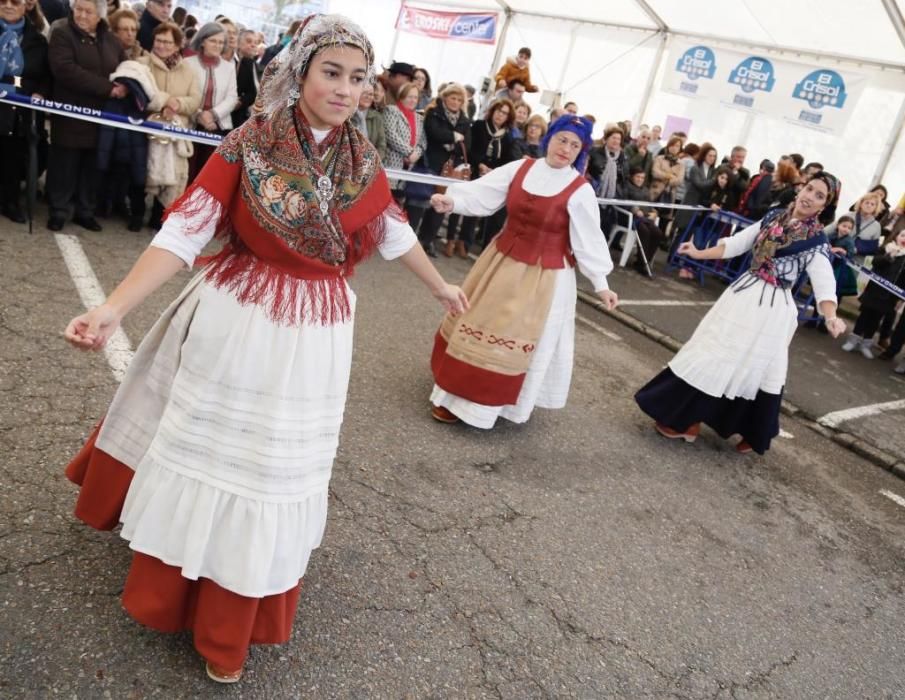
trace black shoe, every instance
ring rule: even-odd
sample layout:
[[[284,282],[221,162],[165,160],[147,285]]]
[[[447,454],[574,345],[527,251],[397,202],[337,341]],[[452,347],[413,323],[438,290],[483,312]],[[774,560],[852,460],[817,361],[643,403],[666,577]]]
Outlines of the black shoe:
[[[60,218],[53,217],[48,220],[47,228],[51,231],[57,232],[62,230],[64,225],[64,220]]]
[[[2,207],[2,214],[14,222],[19,224],[26,223],[27,220],[25,216],[18,205],[6,205]]]
[[[885,349],[882,353],[878,355],[879,359],[887,360],[891,360],[895,358],[896,353],[892,353],[889,349]]]
[[[429,257],[433,258],[437,258],[438,254],[435,245],[431,243],[424,247],[425,251]]]
[[[92,217],[75,217],[72,222],[90,231],[99,232],[104,228]]]

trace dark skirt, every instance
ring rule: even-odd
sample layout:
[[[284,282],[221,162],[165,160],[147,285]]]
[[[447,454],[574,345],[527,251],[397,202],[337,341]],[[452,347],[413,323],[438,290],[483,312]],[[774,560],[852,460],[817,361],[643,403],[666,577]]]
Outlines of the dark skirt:
[[[764,454],[769,447],[771,440],[779,434],[779,418],[782,394],[773,394],[759,391],[754,399],[714,397],[702,392],[678,377],[667,367],[636,393],[635,399],[641,409],[657,422],[676,431],[683,432],[696,423],[705,423],[725,439],[738,434],[759,454]]]

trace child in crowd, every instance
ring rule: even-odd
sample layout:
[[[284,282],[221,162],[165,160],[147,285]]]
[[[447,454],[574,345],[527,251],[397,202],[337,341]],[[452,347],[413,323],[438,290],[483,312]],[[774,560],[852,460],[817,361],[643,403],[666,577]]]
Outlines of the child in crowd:
[[[731,171],[727,168],[723,166],[717,169],[714,183],[710,193],[708,204],[711,210],[715,211],[719,211],[725,208],[731,196],[731,191],[730,187],[731,181]]]
[[[529,63],[532,55],[531,49],[527,47],[519,48],[516,58],[509,57],[506,62],[500,69],[495,77],[497,89],[501,89],[506,88],[510,81],[514,79],[518,79],[524,83],[526,91],[530,93],[538,92],[538,86],[531,84]]]
[[[852,333],[841,348],[845,351],[850,352],[857,348],[866,359],[874,359],[872,350],[873,338],[885,314],[894,309],[899,298],[872,281],[871,281],[860,297],[861,310]],[[881,248],[878,254],[874,255],[872,268],[875,273],[899,287],[905,287],[905,229]]]
[[[656,224],[657,210],[651,206],[635,206],[632,210],[637,235],[644,258],[642,258],[641,253],[636,254],[632,269],[641,274],[649,275],[649,271],[644,262],[645,258],[649,264],[660,242],[664,239],[664,235]],[[643,168],[636,166],[629,169],[629,178],[626,188],[626,199],[636,201],[651,202],[650,191],[645,185],[646,174]]]

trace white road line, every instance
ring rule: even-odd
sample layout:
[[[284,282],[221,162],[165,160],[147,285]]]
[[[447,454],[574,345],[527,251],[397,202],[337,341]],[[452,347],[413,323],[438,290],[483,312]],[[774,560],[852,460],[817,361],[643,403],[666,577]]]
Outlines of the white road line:
[[[622,341],[621,336],[611,332],[599,325],[581,316],[576,315],[576,320],[581,323],[598,332],[615,341]]]
[[[790,439],[794,439],[794,435],[782,429],[780,429],[779,436],[782,438]]]
[[[892,500],[900,506],[905,507],[905,498],[887,490],[881,490],[880,493],[881,494]]]
[[[619,299],[619,306],[642,306],[665,307],[700,306],[712,306],[715,302],[688,301],[672,300],[623,300]]]
[[[884,403],[870,404],[863,406],[850,408],[829,413],[819,418],[817,422],[826,427],[834,428],[843,422],[873,415],[892,410],[905,409],[905,400],[899,400]]]
[[[106,300],[106,296],[77,237],[72,235],[53,234],[83,304],[87,308],[92,308],[101,304]],[[122,328],[118,328],[105,346],[104,354],[116,380],[121,382],[134,354],[131,343]]]

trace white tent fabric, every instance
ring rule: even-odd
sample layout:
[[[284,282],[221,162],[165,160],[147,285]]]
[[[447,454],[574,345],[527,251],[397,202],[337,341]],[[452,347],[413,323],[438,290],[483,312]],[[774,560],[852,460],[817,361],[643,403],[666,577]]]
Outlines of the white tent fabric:
[[[609,0],[597,3],[577,0],[450,0],[408,2],[413,6],[440,11],[499,11],[502,47],[462,42],[444,41],[394,30],[400,0],[327,0],[330,11],[353,17],[369,32],[381,63],[402,60],[426,68],[432,77],[433,87],[452,80],[477,86],[522,45],[533,48],[532,80],[544,89],[562,92],[562,100],[577,101],[581,112],[596,115],[599,135],[606,123],[629,118],[635,123],[662,124],[669,114],[692,119],[690,140],[713,142],[722,157],[738,142],[748,147],[748,167],[755,171],[759,160],[796,152],[819,162],[843,179],[842,205],[846,207],[876,182],[884,183],[894,206],[905,191],[905,47],[905,0],[801,0],[767,3],[750,0],[682,0]],[[832,135],[668,93],[660,89],[670,41],[677,37],[699,37],[727,49],[757,50],[769,56],[807,63],[833,66],[867,75],[868,83],[844,132]],[[537,93],[526,98],[535,110],[544,110]]]

